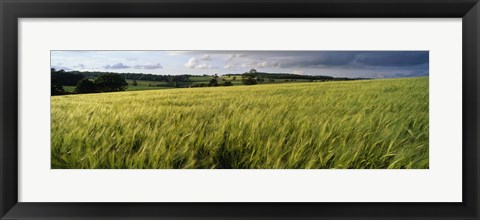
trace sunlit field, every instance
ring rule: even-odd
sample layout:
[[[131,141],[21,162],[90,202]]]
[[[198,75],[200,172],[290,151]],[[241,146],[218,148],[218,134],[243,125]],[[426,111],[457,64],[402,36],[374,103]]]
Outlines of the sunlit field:
[[[204,168],[265,169],[391,169],[408,168],[423,169],[429,167],[429,108],[428,77],[401,79],[345,81],[337,82],[314,82],[243,86],[174,89],[58,96],[51,97],[51,168],[80,169],[96,168],[147,169],[171,169],[175,168],[190,169]]]

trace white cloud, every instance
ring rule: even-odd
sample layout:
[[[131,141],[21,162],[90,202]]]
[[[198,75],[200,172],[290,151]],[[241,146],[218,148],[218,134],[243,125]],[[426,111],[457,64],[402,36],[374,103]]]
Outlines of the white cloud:
[[[160,69],[164,67],[159,63],[155,64],[151,64],[143,65],[135,65],[134,68],[137,69]]]
[[[215,68],[210,64],[207,64],[204,63],[200,64],[194,67],[197,69],[211,69]]]
[[[106,69],[123,69],[130,68],[130,66],[125,65],[122,63],[118,63],[113,65],[107,65],[103,67]]]
[[[238,55],[236,54],[230,54],[232,55],[228,56],[227,61],[231,61],[238,57]]]
[[[237,58],[242,57],[246,57],[250,54],[230,54],[227,59],[227,61],[231,61]]]
[[[233,64],[228,64],[224,66],[224,70],[225,69],[235,70],[237,67],[237,65]]]
[[[74,68],[83,69],[85,69],[86,66],[83,64],[79,64],[75,66],[74,67]]]
[[[164,51],[169,55],[185,55],[195,53],[195,51]]]
[[[193,57],[189,59],[187,63],[184,64],[184,66],[190,69],[212,69],[217,68],[210,64],[201,63],[195,58]]]
[[[280,67],[280,63],[276,62],[272,62],[264,61],[260,62],[254,61],[253,62],[247,63],[242,64],[241,66],[245,68],[258,68],[275,67]]]
[[[195,68],[198,63],[197,59],[193,57],[192,58],[191,57],[185,65],[185,67],[192,69]]]
[[[201,57],[203,58],[200,58],[200,60],[207,61],[211,61],[212,59],[210,55],[209,54],[205,54]]]

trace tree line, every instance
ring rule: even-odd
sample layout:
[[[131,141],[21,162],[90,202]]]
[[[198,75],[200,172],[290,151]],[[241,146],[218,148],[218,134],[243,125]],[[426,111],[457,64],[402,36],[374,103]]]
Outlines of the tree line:
[[[51,95],[60,95],[71,94],[64,90],[63,86],[75,86],[74,93],[82,94],[87,93],[126,91],[128,84],[125,80],[133,80],[132,86],[138,86],[137,80],[166,82],[169,87],[175,87],[179,88],[194,87],[221,86],[234,86],[230,81],[219,83],[219,78],[216,73],[208,83],[202,83],[191,85],[192,83],[190,79],[193,75],[157,75],[151,74],[129,73],[97,72],[89,72],[71,71],[67,72],[62,69],[58,70],[51,68]]]
[[[255,69],[251,69],[251,70],[240,75],[242,78],[242,83],[245,85],[253,85],[265,82],[265,79],[268,79],[268,82],[275,82],[275,80],[282,80],[287,81],[289,80],[294,81],[299,80],[318,81],[322,81],[345,80],[350,80],[347,78],[343,79],[339,78],[335,78],[330,76],[314,75],[302,75],[286,73],[267,73],[259,72]],[[239,76],[236,74],[228,74],[225,76],[229,77],[233,76],[234,77]]]
[[[358,78],[336,77],[320,75],[304,75],[288,73],[273,73],[259,72],[255,69],[251,69],[251,70],[242,74],[227,74],[224,76],[230,77],[234,77],[241,76],[243,84],[247,85],[251,85],[263,82],[267,79],[271,82],[275,82],[275,80],[297,80],[318,81],[322,82],[327,81],[342,81],[349,80],[368,79],[366,78]]]
[[[64,90],[63,86],[76,86],[75,93],[86,93],[109,92],[123,91],[127,89],[128,84],[122,76],[118,74],[112,73],[108,73],[100,75],[92,80],[85,77],[85,75],[77,73],[66,72],[63,70],[55,70],[53,67],[51,70],[51,95],[63,95],[68,93]]]
[[[111,72],[89,71],[71,71],[68,73],[75,74],[80,74],[88,78],[94,78],[99,76],[102,75],[111,73],[121,75],[124,79],[129,80],[138,80],[149,81],[170,82],[188,82],[190,77],[194,75],[185,74],[177,75],[157,75],[153,74],[137,73],[117,73]]]
[[[132,86],[138,86],[137,80],[151,81],[166,82],[169,87],[185,88],[190,87],[206,87],[229,86],[233,86],[232,81],[227,79],[218,77],[216,73],[208,82],[198,83],[194,84],[190,79],[194,75],[160,75],[136,73],[95,72],[89,71],[82,72],[78,71],[73,71],[67,72],[63,70],[58,70],[51,68],[51,95],[58,95],[71,94],[64,90],[63,86],[75,86],[74,93],[90,93],[107,92],[126,91],[128,84],[125,80],[133,80]],[[267,81],[269,82],[275,82],[275,80],[294,81],[298,80],[323,81],[356,80],[351,78],[335,78],[330,76],[306,75],[301,75],[286,73],[267,73],[259,72],[253,69],[242,74],[225,74],[229,79],[231,76],[234,82],[238,76],[242,77],[241,82],[245,85],[253,85]]]
[[[230,81],[226,81],[223,78],[224,82],[219,83],[220,79],[216,73],[211,80],[210,79],[208,83],[200,83],[189,86],[192,87],[210,87],[227,86],[233,86],[232,82]]]

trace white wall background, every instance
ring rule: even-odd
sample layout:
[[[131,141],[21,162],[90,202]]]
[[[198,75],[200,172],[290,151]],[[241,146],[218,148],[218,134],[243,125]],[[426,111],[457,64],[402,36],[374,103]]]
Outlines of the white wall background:
[[[19,184],[19,202],[182,202],[186,201],[255,202],[284,202],[288,201],[313,202],[462,202],[461,162],[462,132],[462,77],[461,19],[31,19],[19,19]],[[50,62],[50,50],[430,50],[430,169],[424,170],[50,170],[50,90],[49,86]],[[253,32],[258,34],[233,34]]]

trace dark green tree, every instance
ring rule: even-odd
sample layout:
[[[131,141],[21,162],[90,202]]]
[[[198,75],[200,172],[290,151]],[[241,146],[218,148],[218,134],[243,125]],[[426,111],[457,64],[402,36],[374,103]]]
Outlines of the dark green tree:
[[[75,86],[78,82],[80,80],[84,78],[85,78],[85,76],[79,73],[70,72],[66,72],[62,69],[60,70],[56,70],[53,68],[51,68],[51,72],[52,80],[55,79],[58,84],[64,86]]]
[[[257,78],[258,74],[257,70],[253,69],[250,70],[250,71],[243,74],[242,77],[243,78],[249,78],[247,77],[253,78]]]
[[[56,84],[52,84],[51,87],[51,94],[52,96],[57,95],[61,95],[65,94],[65,92],[63,88],[63,86]]]
[[[257,80],[256,79],[257,75],[257,71],[254,69],[252,69],[248,72],[244,72],[246,73],[242,74],[242,83],[246,85],[253,85],[257,84]]]
[[[95,84],[96,84],[99,91],[106,92],[110,92],[123,91],[127,89],[128,84],[122,76],[118,74],[112,73],[109,73],[101,75],[95,80]]]
[[[138,86],[138,84],[136,80],[134,78],[132,85],[134,86]]]
[[[52,96],[56,95],[60,95],[65,94],[65,92],[62,85],[60,80],[57,74],[55,74],[56,72],[57,71],[53,68],[51,68],[51,94]]]
[[[253,85],[257,84],[257,82],[254,78],[248,77],[243,79],[242,78],[242,83],[245,85]]]
[[[214,78],[209,81],[209,86],[219,86],[218,82],[216,78]]]
[[[86,78],[84,78],[78,82],[76,87],[75,90],[76,93],[93,93],[98,92],[97,87],[95,83]]]
[[[221,84],[223,86],[233,86],[233,85],[230,81],[226,81]]]
[[[256,80],[259,84],[260,83],[264,82],[264,78],[259,76],[256,78]]]

